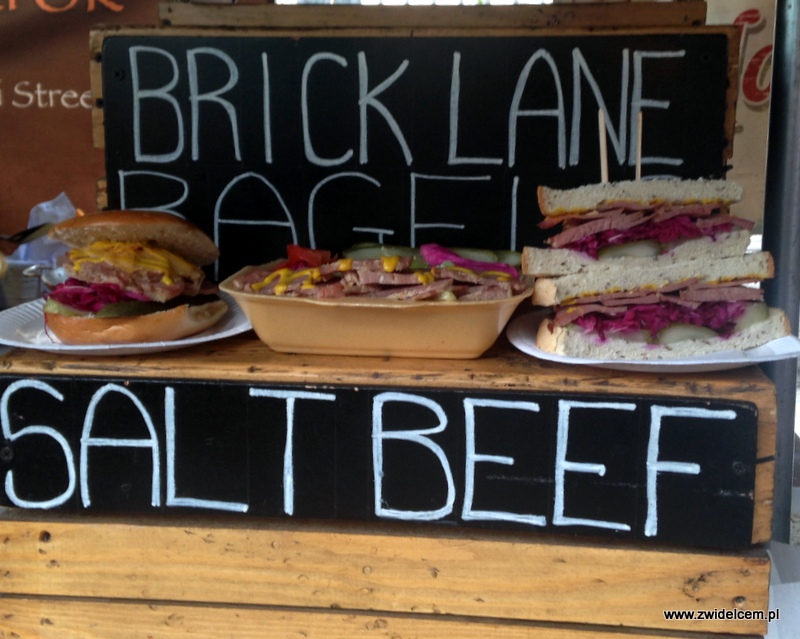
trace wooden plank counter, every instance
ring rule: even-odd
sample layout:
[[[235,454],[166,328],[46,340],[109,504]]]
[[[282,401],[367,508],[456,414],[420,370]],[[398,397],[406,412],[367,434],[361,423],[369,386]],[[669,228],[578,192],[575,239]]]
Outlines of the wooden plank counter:
[[[133,637],[210,636],[265,637],[443,637],[551,637],[557,639],[616,639],[620,637],[715,637],[764,635],[766,620],[666,620],[664,610],[767,611],[770,566],[762,544],[770,538],[772,481],[775,446],[775,389],[758,367],[696,375],[635,374],[539,362],[517,351],[502,338],[485,356],[475,360],[435,360],[305,356],[274,353],[249,333],[224,341],[162,354],[102,358],[54,356],[43,352],[14,350],[0,360],[0,377],[142,380],[203,380],[248,384],[294,384],[308,389],[378,387],[569,393],[719,399],[753,402],[758,414],[757,466],[752,547],[736,551],[705,550],[604,540],[418,524],[308,521],[205,514],[157,516],[67,514],[12,508],[3,510],[0,520],[0,628],[23,637]]]
[[[608,627],[639,628],[618,636],[661,636],[654,630],[762,634],[767,624],[755,621],[665,621],[664,610],[767,610],[769,561],[759,550],[736,555],[545,540],[524,535],[426,530],[414,532],[391,526],[365,527],[304,524],[288,526],[254,521],[239,523],[203,520],[138,521],[6,515],[0,523],[1,609],[14,612],[14,619],[0,619],[0,623],[24,636],[77,637],[147,636],[148,628],[161,638],[229,623],[237,636],[280,637],[412,636],[497,637],[618,637]],[[604,625],[580,630],[556,624]],[[102,606],[115,603],[113,615]]]

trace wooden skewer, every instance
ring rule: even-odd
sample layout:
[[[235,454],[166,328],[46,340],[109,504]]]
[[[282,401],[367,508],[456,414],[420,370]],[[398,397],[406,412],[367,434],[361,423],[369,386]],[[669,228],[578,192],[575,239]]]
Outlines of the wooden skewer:
[[[607,144],[606,125],[604,112],[601,108],[598,112],[598,126],[599,130],[600,152],[601,174],[601,182],[606,184],[609,180],[608,169]]]
[[[642,122],[643,120],[641,111],[638,112],[637,134],[636,157],[636,169],[635,178],[637,181],[641,180],[642,158]]]

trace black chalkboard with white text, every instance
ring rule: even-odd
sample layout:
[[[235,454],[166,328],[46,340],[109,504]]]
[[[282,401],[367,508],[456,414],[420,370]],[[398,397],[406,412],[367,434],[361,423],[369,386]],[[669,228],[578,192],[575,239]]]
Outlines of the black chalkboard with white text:
[[[411,523],[613,538],[724,548],[749,546],[752,534],[756,467],[757,410],[746,402],[552,393],[295,386],[172,380],[137,380],[4,377],[0,382],[0,477],[4,477],[0,506],[93,513],[226,513],[231,516]]]
[[[337,250],[365,241],[417,246],[425,242],[513,250],[542,243],[535,189],[540,185],[572,186],[601,180],[598,110],[606,114],[609,179],[634,179],[640,113],[642,122],[641,163],[643,177],[723,177],[731,151],[730,37],[724,29],[696,28],[689,32],[449,37],[280,37],[235,33],[224,35],[108,35],[102,46],[102,96],[109,208],[169,209],[193,220],[213,236],[223,252],[215,274],[221,278],[246,264],[262,263],[283,255],[287,243]]]

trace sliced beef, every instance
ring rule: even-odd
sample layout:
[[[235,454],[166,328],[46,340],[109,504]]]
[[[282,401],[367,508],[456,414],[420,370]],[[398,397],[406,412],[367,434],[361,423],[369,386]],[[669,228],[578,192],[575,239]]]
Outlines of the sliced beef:
[[[717,302],[746,301],[757,301],[759,302],[764,300],[764,294],[762,289],[758,288],[743,286],[719,286],[717,287],[692,288],[681,291],[680,296],[683,300],[694,302]]]
[[[387,288],[381,290],[375,293],[367,295],[369,297],[402,300],[427,300],[434,299],[444,292],[449,290],[452,285],[452,280],[448,280],[442,279],[426,284],[421,284],[414,286]]]
[[[568,228],[548,239],[551,248],[560,248],[579,241],[587,237],[611,230],[620,231],[642,224],[649,220],[648,216],[641,212],[601,218]]]
[[[86,282],[100,284],[106,283],[117,284],[122,290],[147,297],[152,300],[160,302],[165,302],[181,295],[196,295],[200,290],[204,277],[201,271],[194,279],[176,278],[170,285],[162,282],[163,272],[138,269],[129,273],[115,267],[109,263],[84,261],[81,265],[80,273],[76,273],[72,267],[71,263],[65,264],[65,271],[70,276]]]
[[[747,230],[752,230],[755,224],[754,222],[735,216],[728,214],[719,215],[697,221],[698,228],[705,229],[728,224]]]
[[[363,286],[371,285],[392,286],[414,286],[422,283],[417,273],[413,272],[399,273],[401,272],[390,272],[362,269],[357,269],[347,274],[355,276],[355,284]]]

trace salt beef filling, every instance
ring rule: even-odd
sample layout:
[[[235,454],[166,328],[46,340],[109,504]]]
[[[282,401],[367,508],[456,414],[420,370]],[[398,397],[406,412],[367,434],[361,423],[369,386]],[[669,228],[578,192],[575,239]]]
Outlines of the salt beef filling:
[[[675,204],[664,203],[657,205],[626,202],[610,202],[597,210],[587,213],[548,217],[538,224],[541,229],[550,229],[562,223],[562,231],[546,240],[552,248],[566,248],[582,252],[596,259],[600,250],[607,246],[624,244],[636,241],[649,240],[665,245],[672,242],[705,236],[716,237],[737,227],[751,231],[755,223],[730,214],[726,205],[721,203]]]
[[[499,270],[477,271],[459,266],[440,266],[427,269],[412,269],[413,258],[407,255],[367,259],[340,258],[311,268],[301,265],[297,268],[254,267],[234,279],[233,286],[243,291],[266,295],[279,295],[320,298],[364,297],[421,301],[442,299],[442,295],[451,294],[459,301],[472,301],[502,299],[523,293],[528,287],[526,282],[510,272],[506,265],[497,264]]]
[[[734,331],[735,321],[746,312],[746,302],[763,302],[763,290],[745,285],[754,281],[710,284],[695,278],[655,290],[644,290],[584,297],[556,307],[553,322],[562,327],[574,323],[588,331],[593,332],[603,341],[611,334],[627,334],[644,329],[654,338],[663,329],[676,322],[710,327],[723,337],[729,337]],[[647,240],[668,246],[671,242],[705,236],[715,238],[738,227],[750,231],[755,223],[730,214],[727,205],[720,203],[678,205],[665,203],[658,205],[612,202],[591,213],[547,218],[538,225],[544,229],[562,224],[562,231],[546,240],[554,248],[567,248],[585,253],[596,259],[603,247]]]

